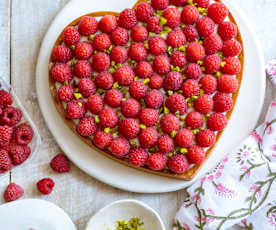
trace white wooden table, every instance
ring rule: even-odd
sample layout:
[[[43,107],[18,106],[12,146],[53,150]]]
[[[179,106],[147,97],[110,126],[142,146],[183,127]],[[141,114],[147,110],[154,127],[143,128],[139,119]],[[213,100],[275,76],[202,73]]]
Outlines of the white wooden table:
[[[164,194],[157,194],[149,195],[126,192],[113,188],[98,181],[90,177],[73,165],[69,175],[58,175],[52,172],[49,168],[49,162],[52,157],[60,151],[55,141],[47,128],[39,109],[35,94],[35,67],[41,41],[48,27],[55,16],[59,11],[69,0],[0,0],[0,75],[6,77],[12,84],[16,92],[31,115],[31,116],[39,128],[43,143],[39,152],[33,159],[31,163],[17,169],[13,169],[10,175],[6,175],[0,178],[0,195],[11,179],[25,188],[25,198],[32,197],[47,199],[57,204],[65,210],[73,220],[80,230],[84,229],[85,224],[91,215],[105,205],[115,200],[129,198],[137,199],[145,202],[158,211],[165,222],[168,229],[175,214],[185,197],[185,191],[181,191]],[[252,24],[261,42],[266,62],[276,55],[276,24],[275,22],[276,0],[227,0],[234,1],[244,10]],[[49,196],[42,197],[36,190],[35,183],[44,176],[51,176],[56,182],[55,191]],[[270,83],[268,82],[263,116],[259,119],[262,121],[267,107],[272,97],[276,95],[273,91]],[[3,202],[1,194],[0,203]]]

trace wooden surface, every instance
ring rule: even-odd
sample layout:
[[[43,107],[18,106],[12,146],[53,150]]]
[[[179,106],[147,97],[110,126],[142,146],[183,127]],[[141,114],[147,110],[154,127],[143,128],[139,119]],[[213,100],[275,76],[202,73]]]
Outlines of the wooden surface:
[[[0,3],[0,75],[8,78],[11,82],[22,102],[39,128],[42,139],[42,144],[39,152],[31,161],[19,168],[13,170],[10,175],[6,174],[0,178],[0,193],[2,193],[10,179],[25,188],[25,198],[42,198],[54,202],[65,210],[74,221],[79,230],[83,230],[86,222],[92,214],[107,204],[118,199],[132,198],[140,200],[145,202],[158,211],[165,223],[168,229],[175,214],[185,198],[185,191],[172,192],[174,193],[148,195],[125,192],[111,187],[100,182],[88,176],[73,165],[69,174],[65,175],[58,175],[52,172],[49,168],[49,161],[55,154],[59,153],[59,149],[55,141],[47,128],[39,109],[35,92],[35,67],[41,41],[48,27],[55,16],[59,11],[69,0],[1,0]],[[276,0],[230,0],[236,2],[244,10],[259,38],[261,42],[266,62],[276,55],[276,26],[275,22]],[[49,196],[41,196],[36,190],[35,183],[44,176],[49,176],[55,179],[56,185],[54,192]],[[273,91],[270,83],[268,82],[263,116],[259,119],[262,121],[267,107],[272,97],[276,95]],[[0,202],[3,202],[1,195]]]

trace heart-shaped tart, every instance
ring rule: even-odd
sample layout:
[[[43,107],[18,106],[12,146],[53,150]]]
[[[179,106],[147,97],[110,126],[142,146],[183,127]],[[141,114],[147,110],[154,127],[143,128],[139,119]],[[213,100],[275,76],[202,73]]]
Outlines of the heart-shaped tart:
[[[121,13],[109,12],[99,12],[88,14],[73,21],[62,32],[54,45],[49,65],[49,73],[50,89],[57,109],[68,125],[85,142],[102,154],[125,165],[158,175],[187,180],[192,179],[211,152],[226,125],[234,106],[242,78],[243,62],[243,47],[240,33],[233,17],[225,5],[221,1],[197,0],[152,0],[150,1],[140,1],[131,9],[125,9]]]

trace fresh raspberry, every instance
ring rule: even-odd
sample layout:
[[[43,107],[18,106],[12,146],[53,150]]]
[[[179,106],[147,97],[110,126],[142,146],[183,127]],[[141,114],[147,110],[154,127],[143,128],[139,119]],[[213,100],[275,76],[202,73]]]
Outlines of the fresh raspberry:
[[[13,102],[13,101],[12,97],[10,93],[4,90],[0,90],[0,108],[3,109],[12,104]]]
[[[72,69],[69,65],[62,63],[58,64],[56,64],[51,70],[51,74],[54,80],[59,82],[61,83],[65,83],[63,82],[68,81],[73,78],[73,73]]]
[[[24,195],[24,191],[21,186],[18,185],[14,183],[10,183],[7,187],[4,192],[4,198],[6,202],[9,202],[14,201],[18,199]]]
[[[99,113],[99,117],[101,125],[105,128],[115,128],[118,123],[119,119],[117,114],[116,111],[110,108],[105,108]]]
[[[177,146],[181,147],[182,148],[188,147],[189,146],[193,143],[194,137],[194,135],[192,131],[188,129],[184,128],[183,128],[181,129],[180,129],[175,137],[175,139]]]
[[[60,173],[64,173],[69,172],[70,166],[68,158],[63,154],[59,154],[57,155],[52,159],[50,163],[50,167],[56,172]]]
[[[161,76],[157,75],[153,75],[150,79],[149,86],[151,89],[158,89],[162,88],[163,82],[163,78]]]
[[[121,158],[125,156],[129,153],[130,148],[130,144],[129,144],[128,140],[122,137],[117,137],[119,138],[114,139],[111,144],[110,146],[111,150],[111,154],[117,157],[117,158]]]
[[[98,23],[96,19],[94,17],[90,16],[83,16],[80,21],[78,26],[78,30],[80,33],[81,34],[85,36],[96,33],[98,29]]]
[[[133,82],[135,75],[135,74],[131,67],[127,65],[125,65],[120,67],[119,67],[113,75],[115,80],[118,81],[119,84],[123,86],[128,86]]]
[[[175,5],[176,6],[182,6],[186,4],[187,2],[187,0],[171,0],[171,4]]]
[[[182,95],[178,94],[174,94],[170,96],[166,99],[165,106],[169,109],[171,113],[176,113],[177,111],[182,115],[186,112],[187,108],[187,104],[185,99]]]
[[[97,72],[102,72],[108,70],[108,69],[110,66],[110,59],[109,55],[106,55],[108,54],[102,52],[98,52],[98,53],[94,55],[92,61],[93,69]]]
[[[200,88],[197,81],[193,79],[189,79],[185,81],[182,86],[183,95],[187,98],[194,96],[198,96],[200,92]]]
[[[100,51],[104,51],[108,49],[111,45],[111,41],[109,35],[105,33],[100,33],[95,36],[93,40],[93,44],[94,48]]]
[[[22,113],[20,109],[11,106],[4,109],[3,109],[0,120],[0,124],[3,125],[13,126],[17,124],[20,121],[22,117]]]
[[[154,12],[154,10],[150,4],[146,2],[142,2],[138,4],[135,10],[137,19],[142,22],[147,22],[150,17],[153,16]]]
[[[211,94],[215,92],[217,88],[217,80],[214,76],[210,75],[206,75],[204,76],[200,79],[199,84],[201,85],[201,89],[203,90],[205,94]]]
[[[216,54],[212,54],[214,55],[210,55],[205,58],[203,62],[203,65],[205,69],[204,72],[208,74],[214,74],[220,69],[221,61],[220,57]]]
[[[168,114],[166,115],[165,115],[161,118],[160,123],[161,128],[163,131],[164,132],[170,134],[174,131],[177,131],[179,127],[180,123],[179,120],[180,119],[172,114]]]
[[[141,132],[138,137],[140,145],[144,148],[150,148],[156,145],[156,144],[158,140],[158,133],[155,128],[151,127],[149,127]]]
[[[203,117],[203,115],[197,112],[193,111],[193,112],[188,113],[185,119],[185,122],[186,126],[192,129],[198,129],[202,126],[204,122]]]
[[[17,166],[18,165],[19,165],[26,161],[29,157],[31,153],[31,150],[29,146],[25,145],[11,145],[9,149],[9,155],[12,161],[13,165]]]
[[[214,111],[219,112],[226,112],[231,110],[233,106],[233,102],[232,97],[228,94],[222,93],[218,93],[213,97],[214,103]]]
[[[171,28],[172,29],[173,29],[179,26],[181,22],[181,12],[176,8],[169,8],[164,11],[162,16],[167,20],[166,25],[167,26]]]
[[[226,64],[225,64],[223,68],[221,69],[224,74],[228,74],[233,75],[239,74],[241,70],[241,64],[239,60],[240,59],[238,59],[234,57],[229,57],[224,60]]]
[[[130,84],[129,90],[130,96],[138,100],[139,100],[145,97],[147,92],[147,88],[146,87],[144,83],[143,85],[143,83],[139,81],[135,81]]]
[[[178,91],[181,88],[183,81],[182,75],[179,72],[173,71],[169,73],[168,73],[165,78],[163,84],[164,89],[168,91],[170,90],[174,91]]]
[[[137,19],[135,13],[135,11],[131,9],[127,9],[123,10],[120,14],[119,19],[119,25],[124,28],[129,30],[130,29],[134,27],[137,23]]]
[[[139,117],[140,122],[148,127],[154,126],[158,121],[159,119],[159,115],[158,111],[155,110],[150,108],[146,108],[144,109],[140,112]]]
[[[125,45],[128,43],[129,39],[128,31],[126,29],[119,27],[118,28],[114,30],[111,34],[111,38],[113,43],[116,45],[124,46]]]
[[[204,39],[203,44],[207,55],[211,55],[216,53],[218,52],[222,49],[223,43],[220,37],[219,36],[215,34],[212,34],[210,35]]]
[[[13,128],[6,125],[2,126],[0,126],[0,147],[4,147],[9,145],[9,143],[11,140],[13,132]]]
[[[211,112],[213,108],[214,103],[212,98],[208,95],[207,94],[203,94],[202,96],[201,94],[195,102],[194,105],[195,110],[200,113],[205,114]]]
[[[98,26],[100,30],[104,33],[110,33],[115,30],[118,26],[117,19],[114,15],[106,15],[102,17],[99,22]]]
[[[54,181],[50,178],[46,178],[39,180],[37,183],[37,187],[38,191],[45,195],[47,195],[51,193],[55,185]]]
[[[78,61],[74,67],[74,72],[77,77],[82,78],[87,78],[91,76],[93,72],[92,67],[89,61],[85,60],[82,60]]]
[[[153,64],[154,69],[157,74],[162,74],[160,75],[167,74],[169,71],[170,73],[170,62],[168,57],[164,55],[160,55],[156,57],[155,58]]]
[[[208,17],[204,17],[200,18],[197,22],[196,27],[198,32],[201,37],[206,37],[213,33],[215,30],[215,23]]]
[[[188,171],[188,170],[190,166],[187,159],[185,155],[179,154],[172,156],[168,161],[168,165],[167,163],[169,170],[170,170],[175,173],[180,174],[185,172]]]
[[[121,111],[124,116],[128,118],[136,118],[141,109],[141,107],[140,103],[136,100],[132,98],[130,98],[125,101],[121,103]]]
[[[160,23],[160,18],[156,16],[152,16],[154,17],[150,17],[148,20],[147,25],[147,30],[150,32],[158,34],[163,30],[163,26]]]
[[[140,131],[140,129],[138,121],[132,118],[130,118],[120,121],[119,126],[119,131],[121,135],[128,139],[133,139],[137,137]]]
[[[66,114],[67,118],[72,119],[78,119],[84,116],[86,112],[85,103],[83,100],[71,100],[66,106]]]
[[[131,37],[134,42],[141,42],[145,41],[148,37],[148,32],[147,30],[144,26],[140,25],[136,25],[136,26],[132,28],[131,33]]]
[[[218,90],[219,92],[228,93],[233,93],[237,91],[239,84],[237,80],[234,76],[228,75],[222,75],[218,80]]]
[[[238,32],[236,25],[232,22],[228,21],[227,22],[223,22],[218,25],[218,33],[222,39],[222,40],[226,41],[236,37]]]
[[[165,39],[162,37],[159,36],[155,36],[151,38],[148,41],[149,49],[152,54],[156,56],[166,53],[167,49],[167,45]]]
[[[224,4],[220,2],[216,2],[216,3],[211,4],[208,9],[208,17],[210,17],[214,22],[218,24],[224,21],[227,16],[228,16],[229,12],[227,8]]]
[[[7,172],[8,171],[12,168],[12,162],[7,151],[3,149],[1,150],[0,151],[0,174],[3,173]]]
[[[167,41],[168,45],[172,46],[174,48],[178,48],[182,46],[186,43],[186,39],[185,35],[181,29],[176,29],[172,31],[168,34],[167,39]]]
[[[110,106],[115,108],[120,106],[123,96],[121,92],[117,89],[112,89],[108,91],[107,91],[105,95],[105,102]]]
[[[171,58],[170,56],[170,61],[171,65],[175,66],[173,67],[178,67],[183,68],[186,64],[187,63],[185,54],[183,52],[177,51],[175,52],[173,52]]]
[[[201,131],[197,134],[196,139],[196,141],[199,146],[205,148],[210,147],[215,144],[216,138],[215,133],[212,131],[208,129],[206,129]]]
[[[103,109],[104,105],[104,102],[101,96],[97,95],[93,95],[89,97],[87,101],[86,105],[89,111],[94,114],[99,114],[99,112]]]
[[[110,73],[106,72],[102,72],[97,75],[95,79],[95,83],[98,88],[102,88],[102,89],[106,90],[110,89],[113,85],[114,82],[113,77]]]
[[[241,43],[236,40],[227,40],[229,41],[225,41],[222,48],[223,53],[225,57],[230,57],[228,56],[232,57],[237,56],[241,53],[242,49]]]
[[[199,65],[195,63],[189,63],[186,67],[184,71],[185,76],[190,79],[197,79],[201,76],[202,72],[202,70],[200,66],[201,65]]]
[[[128,52],[126,48],[121,46],[116,46],[118,47],[113,48],[110,54],[110,56],[111,60],[115,62],[117,65],[118,63],[122,64],[126,62],[128,58]]]
[[[128,53],[129,57],[135,61],[139,62],[145,60],[148,54],[147,50],[144,45],[143,43],[132,43],[129,49]]]
[[[193,0],[193,1],[196,5],[198,7],[204,8],[208,8],[210,3],[210,0]]]
[[[87,98],[96,93],[96,87],[95,83],[91,80],[87,78],[83,78],[79,80],[78,87],[80,93],[81,93],[83,97]]]
[[[57,62],[66,63],[71,60],[73,55],[71,49],[65,46],[61,45],[57,46],[56,46],[52,54],[52,58],[54,62]]]
[[[175,147],[174,141],[173,140],[169,135],[165,134],[159,137],[157,145],[159,150],[160,151],[164,153],[168,153],[173,151]]]
[[[163,153],[156,152],[149,156],[147,164],[150,169],[155,171],[159,171],[164,169],[166,165],[167,161],[167,158],[165,154]]]
[[[131,149],[129,153],[129,160],[130,164],[135,166],[138,167],[144,166],[147,162],[149,156],[148,152],[145,149],[138,147]]]
[[[183,30],[184,33],[188,42],[193,42],[197,40],[198,38],[199,40],[199,36],[197,31],[195,27],[191,25],[187,25]]]
[[[198,10],[195,6],[191,5],[188,5],[184,7],[181,14],[181,19],[182,23],[187,24],[194,24],[199,18],[200,14]]]
[[[94,145],[101,149],[105,149],[109,147],[113,139],[113,137],[111,133],[107,133],[101,130],[98,130],[94,136],[93,141]]]
[[[84,41],[85,42],[80,42],[76,45],[75,50],[75,52],[74,50],[77,59],[82,60],[86,60],[90,58],[93,53],[94,49],[91,43]]]
[[[222,113],[214,113],[208,118],[207,123],[207,128],[213,131],[219,131],[223,130],[226,126],[228,122],[226,116]]]
[[[203,162],[205,160],[206,156],[206,155],[203,148],[202,148],[197,145],[193,145],[188,148],[188,150],[187,157],[190,163],[195,164],[199,164]]]
[[[153,72],[153,70],[152,66],[149,62],[143,61],[141,62],[139,62],[136,66],[135,71],[136,75],[140,77],[141,78],[150,78],[152,76]]]
[[[152,6],[157,10],[162,10],[166,9],[169,5],[169,0],[152,0],[151,3]]]
[[[60,87],[58,91],[58,97],[61,101],[66,102],[71,102],[69,101],[73,100],[74,96],[74,91],[72,86],[70,85],[64,85]]]
[[[191,62],[196,62],[203,59],[205,56],[205,51],[204,47],[199,43],[197,42],[193,42],[189,44],[186,51],[187,53],[187,59]]]
[[[66,28],[63,33],[63,40],[66,45],[69,46],[77,44],[80,40],[80,35],[78,31],[75,27],[71,26],[70,26]]]
[[[76,129],[77,129],[77,131],[81,136],[85,136],[85,137],[94,135],[97,129],[97,125],[96,125],[94,117],[90,116],[87,116],[80,119]]]
[[[163,105],[164,99],[164,95],[159,91],[154,89],[150,91],[149,91],[146,96],[145,101],[147,105],[149,108],[158,109]]]

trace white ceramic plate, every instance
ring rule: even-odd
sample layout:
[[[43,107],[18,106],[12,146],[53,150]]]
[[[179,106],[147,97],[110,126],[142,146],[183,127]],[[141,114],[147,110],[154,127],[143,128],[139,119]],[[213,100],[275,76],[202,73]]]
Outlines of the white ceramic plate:
[[[135,192],[148,193],[157,193],[175,191],[188,186],[195,181],[182,181],[154,175],[124,166],[108,158],[93,150],[72,132],[63,121],[56,109],[50,94],[48,79],[48,62],[53,45],[61,31],[74,19],[90,12],[103,11],[107,10],[120,12],[122,9],[133,6],[136,0],[118,0],[114,1],[106,0],[95,1],[91,0],[71,0],[58,15],[53,22],[43,40],[37,64],[36,75],[36,82],[38,97],[41,109],[49,128],[60,146],[63,150],[74,163],[90,175],[105,183],[121,189]],[[263,103],[265,91],[265,81],[264,62],[260,46],[243,13],[229,0],[225,2],[231,11],[236,20],[242,35],[244,43],[245,55],[245,59],[243,80],[238,99],[234,110],[228,125],[208,160],[197,175],[196,179],[211,169],[234,147],[247,136],[255,126],[261,111]]]

